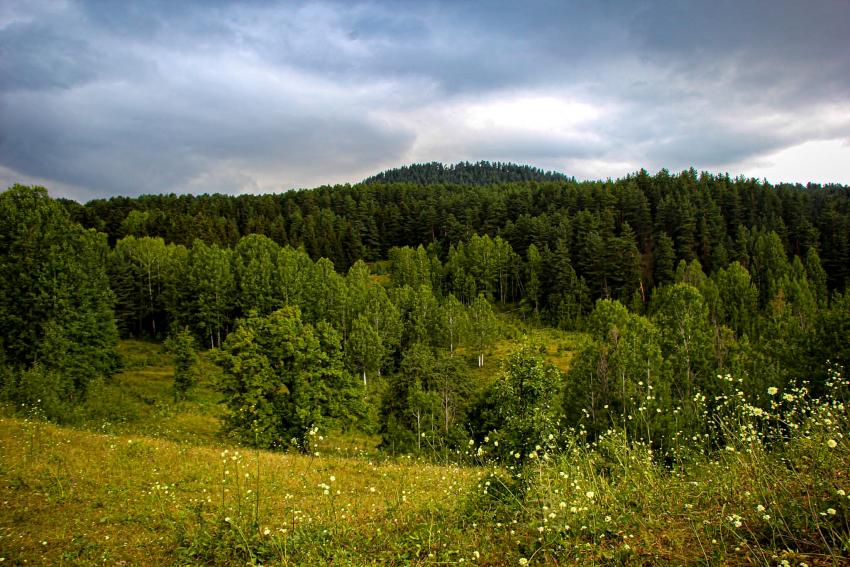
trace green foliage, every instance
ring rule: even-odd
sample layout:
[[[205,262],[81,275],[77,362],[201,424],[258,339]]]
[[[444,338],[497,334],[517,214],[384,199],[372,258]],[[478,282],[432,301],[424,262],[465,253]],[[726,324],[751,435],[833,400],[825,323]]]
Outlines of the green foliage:
[[[481,398],[475,412],[477,418],[473,425],[476,437],[481,439],[487,436],[495,442],[494,454],[508,463],[521,465],[540,456],[542,448],[551,446],[558,433],[559,427],[557,420],[560,409],[557,404],[558,394],[563,385],[563,375],[557,368],[545,362],[539,348],[527,346],[510,356],[505,369]]]
[[[197,381],[194,371],[194,366],[197,362],[197,357],[194,339],[188,328],[186,327],[169,336],[166,342],[166,346],[174,357],[174,391],[175,399],[181,399],[185,398],[189,390]]]
[[[15,187],[0,196],[0,380],[5,407],[110,431],[154,419],[161,425],[196,418],[207,442],[214,438],[220,397],[200,385],[190,400],[181,400],[193,380],[194,338],[213,349],[225,373],[218,383],[228,409],[226,425],[236,442],[261,447],[311,446],[317,427],[380,429],[384,449],[446,460],[497,457],[500,469],[480,483],[502,501],[482,499],[478,513],[506,515],[516,533],[498,535],[525,558],[610,562],[736,562],[737,555],[633,555],[612,540],[643,528],[639,518],[658,510],[640,490],[646,483],[679,491],[664,503],[665,518],[686,518],[679,505],[713,494],[718,506],[753,504],[738,491],[768,497],[767,485],[786,483],[781,524],[737,510],[746,531],[708,527],[729,519],[703,511],[699,543],[780,540],[782,549],[808,545],[826,557],[846,540],[846,529],[828,518],[844,513],[829,483],[842,487],[842,461],[826,450],[842,446],[843,404],[836,396],[826,407],[794,403],[829,390],[850,362],[848,293],[836,293],[848,283],[848,192],[839,188],[794,188],[687,171],[675,176],[664,171],[605,182],[578,182],[563,178],[485,186],[426,186],[384,183],[316,189],[273,196],[142,197],[81,205],[51,201],[44,190]],[[243,533],[219,520],[194,541],[182,540],[188,561],[255,561],[291,557],[254,525]],[[563,328],[588,330],[589,338],[575,357],[545,329],[546,344],[511,356],[501,377],[482,368],[484,355],[501,360],[523,333],[540,333],[513,312]],[[171,329],[171,358],[147,342],[113,383],[99,378],[111,369],[115,333],[108,282],[117,298],[117,324],[125,335],[159,336]],[[316,546],[299,558],[323,559],[319,527],[299,531],[300,543]],[[574,508],[573,516],[539,517],[540,502]],[[111,253],[103,236],[80,228],[68,215],[110,232]],[[691,489],[676,483],[716,477],[725,484]],[[135,458],[153,456],[150,447],[134,446],[115,453]],[[425,557],[400,544],[397,561],[422,562]],[[760,487],[733,477],[767,468]],[[545,357],[570,370],[565,383]],[[204,415],[188,418],[182,409],[204,405]],[[807,510],[805,502],[818,502],[837,512]],[[360,259],[387,257],[374,271]],[[385,504],[389,515],[402,508],[398,502]],[[72,406],[90,383],[83,406]],[[470,432],[481,446],[466,449]],[[776,561],[753,553],[746,560]],[[479,371],[466,367],[477,354]],[[513,499],[521,509],[499,507]]]
[[[401,341],[402,348],[407,348],[412,345],[420,343],[429,344],[437,339],[440,320],[439,304],[430,287],[424,284],[416,288],[405,287],[401,288],[394,288],[391,292],[391,298],[401,315],[403,333]]]
[[[452,353],[458,345],[464,342],[469,331],[469,325],[468,316],[466,310],[462,304],[453,294],[449,294],[439,308],[439,337],[436,342]]]
[[[467,370],[460,359],[442,351],[435,352],[420,342],[406,350],[398,372],[390,377],[381,402],[381,423],[382,447],[394,453],[409,452],[437,454],[450,448],[458,447],[465,437],[463,427],[473,385]]]
[[[233,264],[233,270],[237,294],[237,307],[241,313],[246,314],[253,310],[260,314],[265,315],[282,306],[278,293],[277,270],[279,247],[274,241],[265,236],[257,234],[253,234],[242,238],[234,249]]]
[[[525,300],[533,309],[535,316],[538,312],[541,296],[541,284],[542,258],[538,247],[532,243],[528,248],[526,253],[525,274]]]
[[[656,285],[661,285],[673,282],[674,274],[675,260],[676,258],[673,241],[665,232],[658,236],[653,253],[655,281]]]
[[[219,385],[229,411],[226,422],[228,428],[243,444],[267,448],[295,446],[306,448],[309,432],[314,428],[351,423],[360,411],[356,380],[344,369],[339,335],[325,323],[315,327],[302,321],[298,308],[287,307],[264,317],[251,314],[229,335],[216,359],[225,373]]]
[[[409,165],[385,171],[367,179],[362,183],[391,183],[408,182],[420,184],[455,184],[470,185],[487,184],[510,181],[525,181],[529,180],[546,181],[568,179],[563,174],[555,172],[548,172],[529,166],[507,163],[481,161],[474,163],[464,162],[448,165],[436,162]]]
[[[200,240],[196,240],[189,252],[187,270],[180,282],[179,320],[190,324],[195,334],[211,347],[221,346],[223,338],[231,320],[236,284],[231,264],[232,250],[220,248],[214,244],[209,246]]]
[[[398,248],[394,247],[389,250],[388,259],[391,263],[391,276],[393,284],[399,287],[408,286],[412,288],[417,288],[421,285],[431,286],[430,260],[424,247],[420,245],[416,250],[409,247]]]
[[[807,335],[806,359],[809,367],[815,376],[814,385],[816,392],[820,393],[828,375],[832,369],[837,368],[841,378],[847,380],[850,366],[850,305],[850,290],[842,294],[835,293],[831,302],[830,308],[819,312],[811,333]]]
[[[710,326],[707,307],[698,289],[688,283],[680,283],[659,289],[653,294],[651,306],[652,320],[660,333],[660,345],[665,359],[666,369],[672,384],[674,397],[685,402],[692,399],[697,392],[711,393],[717,369],[713,364],[715,359],[715,347],[712,330]]]
[[[367,373],[374,373],[380,370],[381,363],[387,354],[380,335],[370,322],[367,316],[361,314],[353,322],[347,345],[347,353],[352,365],[361,372],[364,388],[367,387]]]
[[[116,316],[122,332],[127,335],[144,335],[156,337],[167,332],[169,316],[178,310],[178,280],[187,270],[186,262],[188,253],[184,247],[166,243],[160,238],[127,236],[116,243],[108,258],[108,269],[110,285],[116,296]]]
[[[611,428],[621,429],[629,440],[664,446],[670,442],[673,432],[671,384],[664,371],[661,347],[661,335],[653,323],[645,317],[628,312],[620,302],[599,301],[588,323],[593,337],[571,365],[564,394],[564,414],[567,423],[577,424],[594,439]]]
[[[117,333],[112,309],[114,298],[109,286],[104,266],[107,249],[105,236],[84,229],[71,221],[63,208],[49,197],[45,189],[16,185],[0,195],[0,325],[3,329],[0,339],[0,350],[7,365],[20,369],[39,363],[41,368],[18,374],[24,381],[31,378],[39,383],[38,388],[49,382],[54,383],[58,398],[70,400],[80,395],[93,377],[110,374],[117,365],[116,347]],[[48,379],[54,372],[62,377],[58,381]],[[26,388],[24,384],[17,392],[23,393]]]
[[[478,355],[478,367],[484,367],[484,351],[492,345],[496,332],[496,319],[490,304],[483,295],[479,295],[471,305],[468,313],[470,344],[472,348]]]
[[[50,370],[37,363],[24,370],[20,370],[8,368],[0,370],[0,389],[0,399],[6,399],[14,402],[18,413],[41,419],[59,422],[67,421],[71,416],[72,408],[68,401],[74,398],[74,390],[75,386],[72,379],[55,370]]]
[[[717,284],[720,301],[720,318],[724,322],[740,336],[752,335],[758,311],[758,291],[752,281],[749,272],[737,261],[729,265],[727,269],[721,269],[716,272],[714,278]]]
[[[551,291],[548,301],[551,323],[560,328],[575,328],[585,313],[586,306],[589,302],[589,292],[583,278],[579,278],[573,268],[567,244],[564,239],[559,239],[553,252],[547,256],[551,282],[549,287]]]

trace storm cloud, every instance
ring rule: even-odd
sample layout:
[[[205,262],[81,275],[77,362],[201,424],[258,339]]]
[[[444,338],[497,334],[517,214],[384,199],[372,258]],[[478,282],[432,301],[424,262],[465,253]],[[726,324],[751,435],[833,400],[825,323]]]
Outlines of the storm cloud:
[[[0,6],[0,183],[43,183],[55,194],[82,200],[109,195],[172,192],[264,192],[359,180],[382,169],[412,162],[474,160],[515,161],[586,178],[615,177],[640,168],[696,169],[767,177],[772,181],[850,182],[850,38],[850,5],[847,1],[667,3],[656,2],[534,3],[409,2],[270,3],[260,2],[10,2]]]

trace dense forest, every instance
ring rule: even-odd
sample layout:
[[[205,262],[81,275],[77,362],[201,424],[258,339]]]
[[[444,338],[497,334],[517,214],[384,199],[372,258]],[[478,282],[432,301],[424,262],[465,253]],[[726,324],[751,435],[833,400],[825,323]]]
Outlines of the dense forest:
[[[662,448],[683,431],[714,444],[720,442],[701,412],[704,404],[715,405],[725,389],[718,376],[746,377],[740,389],[756,399],[770,385],[787,387],[805,380],[813,393],[823,389],[828,373],[849,365],[850,189],[840,186],[775,186],[755,180],[685,171],[679,174],[639,172],[619,180],[584,182],[526,167],[484,163],[449,166],[426,164],[391,170],[361,183],[268,195],[152,195],[77,203],[51,199],[43,189],[14,186],[0,196],[0,315],[4,398],[16,402],[49,400],[55,418],[85,393],[87,381],[114,371],[116,336],[166,339],[185,355],[193,346],[212,349],[227,378],[220,383],[230,410],[226,426],[246,444],[268,447],[298,445],[316,423],[378,431],[390,451],[421,449],[425,437],[430,447],[455,448],[469,437],[501,436],[504,454],[522,453],[538,429],[557,420],[594,438],[612,425]],[[519,382],[474,379],[474,368],[487,368],[487,352],[504,332],[497,319],[500,312],[519,314],[527,323],[587,332],[588,339],[565,379],[535,358],[534,344],[517,354],[506,374]],[[646,417],[633,425],[613,417],[635,412]],[[674,420],[662,408],[678,407]]]
[[[466,172],[465,168],[434,164],[389,171],[374,182],[287,192],[277,195],[149,195],[136,198],[118,197],[86,203],[62,201],[74,221],[108,235],[110,245],[125,236],[160,237],[167,243],[191,246],[196,239],[232,249],[243,235],[262,234],[280,244],[304,249],[312,259],[327,258],[343,273],[358,259],[370,261],[386,258],[390,247],[425,245],[445,261],[451,249],[477,235],[503,238],[523,258],[533,243],[541,253],[565,245],[578,276],[588,282],[592,297],[616,295],[606,281],[617,268],[608,257],[616,246],[634,248],[640,259],[637,276],[647,287],[670,280],[670,262],[698,260],[708,274],[737,259],[748,267],[754,241],[772,232],[777,235],[786,256],[804,258],[812,247],[818,252],[831,289],[843,289],[850,275],[850,208],[847,188],[839,185],[775,186],[755,180],[687,171],[674,176],[663,170],[653,177],[644,171],[615,181],[582,182],[517,167],[517,174],[503,165],[471,167],[472,183],[461,183],[445,171]],[[635,279],[634,269],[614,279]],[[526,173],[529,180],[516,180]]]

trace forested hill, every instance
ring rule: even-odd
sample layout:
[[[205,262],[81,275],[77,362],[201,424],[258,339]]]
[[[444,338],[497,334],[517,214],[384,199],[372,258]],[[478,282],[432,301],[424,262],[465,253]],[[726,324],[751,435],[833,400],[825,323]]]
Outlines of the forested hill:
[[[546,171],[526,165],[507,163],[481,161],[476,163],[462,162],[451,165],[434,162],[423,164],[414,164],[388,170],[366,179],[363,183],[412,183],[424,185],[445,184],[474,185],[489,185],[502,183],[536,181],[564,181],[569,179],[562,173]]]
[[[591,297],[629,295],[641,280],[646,288],[671,279],[677,262],[697,259],[708,274],[736,260],[753,269],[757,242],[772,234],[787,258],[805,257],[810,249],[819,253],[831,289],[843,289],[850,280],[850,190],[842,185],[775,186],[750,179],[696,173],[693,169],[674,176],[663,170],[652,177],[643,171],[619,180],[600,182],[577,181],[517,182],[490,185],[379,183],[325,187],[273,195],[154,195],[91,201],[84,206],[64,200],[73,220],[107,234],[111,245],[126,236],[163,238],[166,242],[190,247],[195,240],[233,249],[243,235],[264,234],[280,245],[302,247],[313,259],[328,258],[341,273],[359,259],[370,261],[386,258],[391,247],[428,245],[445,262],[454,246],[467,245],[473,235],[499,237],[525,259],[532,243],[547,263],[557,251],[589,285]]]

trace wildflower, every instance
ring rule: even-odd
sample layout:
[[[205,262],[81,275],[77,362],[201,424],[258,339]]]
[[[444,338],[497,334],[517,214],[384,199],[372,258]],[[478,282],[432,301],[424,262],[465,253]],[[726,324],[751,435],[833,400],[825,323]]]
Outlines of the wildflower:
[[[794,395],[787,393],[783,395],[783,399],[786,401],[791,402],[795,400],[795,399]]]
[[[837,512],[836,511],[834,508],[828,508],[827,510],[827,514],[832,515],[836,515]]]
[[[524,566],[528,564],[528,560],[525,558],[523,557],[519,559],[519,565]]]
[[[828,447],[830,448],[834,448],[837,446],[837,442],[833,439],[829,439],[827,442]]]
[[[330,481],[332,482],[335,482],[336,479],[335,476],[331,475],[330,477]]]
[[[264,529],[263,534],[264,536],[268,536],[270,534],[270,530],[268,527]]]
[[[585,494],[585,495],[588,499],[592,499],[595,497],[595,493],[592,491],[587,491]]]
[[[473,554],[476,560],[480,558],[480,554],[479,551],[475,550],[474,552],[473,550]]]
[[[229,517],[225,517],[224,521],[227,523],[231,523],[231,518]]]
[[[843,497],[844,495],[845,497],[845,491],[842,489],[838,489],[837,492],[838,495]]]
[[[769,387],[767,391],[768,394],[772,396],[777,394],[778,392],[778,388],[774,387]]]

